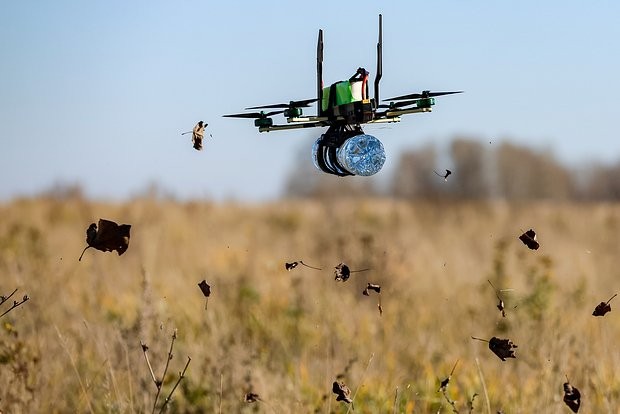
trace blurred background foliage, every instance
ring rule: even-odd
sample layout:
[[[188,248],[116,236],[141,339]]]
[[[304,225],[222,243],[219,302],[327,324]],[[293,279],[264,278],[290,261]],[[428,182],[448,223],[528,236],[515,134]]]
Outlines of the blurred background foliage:
[[[338,195],[363,197],[370,195],[416,200],[457,200],[461,199],[476,200],[506,200],[510,201],[541,200],[613,201],[620,199],[620,161],[611,164],[589,161],[574,165],[565,165],[556,158],[551,150],[537,149],[523,146],[510,141],[484,143],[480,140],[466,137],[455,137],[447,148],[439,149],[432,144],[402,152],[393,170],[386,179],[354,177],[345,180],[323,174],[314,173],[314,167],[307,161],[305,152],[299,155],[298,169],[291,172],[284,191],[286,197],[328,197]],[[444,174],[447,168],[453,172],[446,183],[432,171]]]
[[[620,204],[620,165],[566,168],[550,154],[506,143],[489,146],[463,138],[454,140],[447,155],[430,146],[403,153],[391,181],[331,177],[301,169],[291,173],[284,199],[261,204],[176,200],[171,192],[154,185],[124,203],[87,200],[79,186],[58,185],[37,197],[16,199],[0,205],[0,294],[28,294],[31,300],[0,319],[0,413],[151,412],[155,391],[139,342],[147,343],[156,374],[163,372],[171,334],[177,328],[178,336],[163,392],[166,396],[189,355],[193,360],[169,407],[169,412],[280,412],[346,413],[351,408],[335,400],[330,384],[339,377],[353,390],[356,412],[391,413],[453,412],[453,408],[437,389],[456,361],[460,360],[446,394],[464,414],[474,393],[474,412],[562,412],[565,375],[581,391],[583,412],[614,412],[620,401],[620,355],[616,352],[620,323],[614,310],[603,318],[590,316],[595,306],[619,290]],[[87,226],[101,218],[132,225],[130,247],[123,256],[89,249],[79,263]],[[502,362],[483,344],[470,336],[510,338],[517,346],[516,359]],[[341,262],[368,272],[354,273],[346,283],[334,281],[334,266]],[[528,228],[535,228],[542,247],[530,251],[517,237]],[[378,297],[361,295],[368,282],[381,284],[382,316],[377,309]],[[508,313],[504,319],[496,307],[497,299],[488,279],[500,290]],[[198,283],[205,278],[213,288],[207,310]],[[283,264],[300,259],[321,271],[299,266],[288,273]],[[243,400],[246,392],[257,393],[262,400],[249,404]],[[453,170],[447,182],[433,173]]]

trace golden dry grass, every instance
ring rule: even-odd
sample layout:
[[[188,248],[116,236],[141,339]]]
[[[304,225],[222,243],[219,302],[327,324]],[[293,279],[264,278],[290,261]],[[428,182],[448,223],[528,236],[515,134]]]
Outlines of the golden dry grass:
[[[582,412],[615,413],[620,404],[619,355],[620,317],[615,310],[601,319],[590,316],[594,306],[620,289],[620,205],[603,204],[408,203],[386,200],[288,201],[262,205],[187,203],[145,199],[123,204],[92,203],[77,199],[41,199],[15,201],[0,207],[0,293],[6,294],[19,286],[18,296],[28,293],[32,299],[0,320],[0,411],[5,413],[150,412],[155,394],[139,343],[147,342],[156,373],[161,374],[172,330],[179,329],[165,394],[173,384],[188,355],[193,359],[168,411],[173,412],[345,413],[351,407],[336,402],[330,384],[349,365],[344,380],[355,394],[355,413],[420,413],[453,412],[436,388],[458,358],[460,362],[447,391],[462,412],[467,412],[466,402],[475,392],[474,413],[570,412],[562,401],[565,374],[582,393]],[[80,263],[76,260],[85,244],[85,228],[99,217],[133,225],[129,250],[122,256],[89,249]],[[518,345],[516,360],[500,361],[482,342],[472,341],[471,337],[508,337]],[[342,260],[355,269],[370,267],[371,271],[354,274],[347,283],[335,283],[332,268]],[[532,226],[540,236],[541,250],[529,251],[516,237]],[[502,320],[488,278],[498,287],[515,289],[505,293],[508,316]],[[366,297],[360,294],[368,281],[381,284],[383,315],[379,315],[376,296]],[[207,311],[197,283],[204,278],[214,287]],[[318,272],[301,266],[287,273],[283,263],[301,259],[325,270]],[[249,383],[264,401],[248,405],[242,400]],[[476,359],[484,378],[490,407],[486,404]],[[393,407],[398,387],[397,408]]]

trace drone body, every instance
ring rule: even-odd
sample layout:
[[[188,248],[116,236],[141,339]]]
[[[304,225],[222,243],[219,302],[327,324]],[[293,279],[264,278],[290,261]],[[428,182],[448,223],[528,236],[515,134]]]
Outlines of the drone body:
[[[379,34],[377,46],[377,68],[374,81],[374,98],[369,97],[368,82],[369,73],[361,66],[349,80],[336,82],[327,87],[323,87],[323,31],[319,29],[317,48],[317,98],[303,100],[280,104],[258,106],[245,108],[262,111],[246,113],[226,115],[223,117],[250,118],[255,119],[254,124],[260,132],[319,127],[329,127],[316,142],[313,149],[314,163],[323,172],[339,176],[356,175],[368,176],[377,173],[386,161],[382,143],[373,136],[365,134],[360,125],[367,124],[400,122],[400,115],[425,112],[431,112],[435,101],[434,97],[461,92],[437,92],[425,91],[386,99],[390,104],[379,104],[379,86],[382,75],[382,15],[379,15]],[[308,107],[315,102],[317,103],[317,116],[304,116],[302,108]],[[271,116],[283,114],[286,119],[287,124],[275,124]],[[264,113],[263,109],[278,109]]]

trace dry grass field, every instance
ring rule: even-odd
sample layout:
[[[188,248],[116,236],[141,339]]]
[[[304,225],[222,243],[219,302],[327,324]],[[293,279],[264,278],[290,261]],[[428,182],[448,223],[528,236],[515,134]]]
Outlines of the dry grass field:
[[[139,342],[146,342],[156,375],[161,375],[174,329],[178,333],[157,413],[190,355],[191,363],[166,412],[191,413],[468,413],[570,413],[562,400],[565,377],[582,392],[582,413],[616,413],[620,404],[620,314],[612,301],[612,312],[598,319],[591,315],[595,306],[620,290],[620,204],[409,203],[390,200],[285,201],[257,205],[190,203],[145,199],[122,204],[94,203],[79,199],[40,198],[14,201],[0,206],[0,293],[6,295],[18,287],[17,298],[27,294],[32,298],[0,319],[0,409],[1,413],[152,413],[156,391]],[[130,247],[123,256],[89,249],[78,263],[88,225],[102,218],[132,225]],[[503,362],[482,342],[471,340],[471,336],[509,338],[517,344],[516,358]],[[331,385],[339,374],[352,391],[355,407],[336,401]],[[354,273],[346,283],[334,281],[334,266],[341,262],[366,272]],[[535,229],[542,247],[532,252],[517,237],[530,227]],[[380,283],[383,314],[379,314],[376,294],[361,295],[367,282]],[[487,280],[505,291],[506,318],[496,309],[497,299]],[[439,382],[459,360],[447,390],[452,406],[438,390]],[[213,288],[207,308],[197,283],[205,278]],[[318,271],[301,266],[287,273],[284,263],[299,260],[324,270]],[[262,401],[244,403],[245,392],[256,392]],[[473,410],[467,406],[474,393]]]

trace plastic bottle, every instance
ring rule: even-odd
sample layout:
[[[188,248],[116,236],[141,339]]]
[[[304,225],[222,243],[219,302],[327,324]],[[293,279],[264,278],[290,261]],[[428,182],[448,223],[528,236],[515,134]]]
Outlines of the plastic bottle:
[[[375,174],[381,170],[386,158],[384,148],[382,144],[376,137],[365,134],[361,134],[348,139],[337,149],[337,157],[339,164],[354,175],[365,176],[370,176]]]

